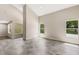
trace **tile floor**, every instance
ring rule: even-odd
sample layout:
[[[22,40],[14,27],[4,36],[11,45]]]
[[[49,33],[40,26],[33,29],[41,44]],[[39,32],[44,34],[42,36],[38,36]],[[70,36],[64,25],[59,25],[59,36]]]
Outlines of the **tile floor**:
[[[65,43],[58,41],[48,39],[38,38],[30,39],[25,41],[24,42],[22,38],[17,38],[19,39],[8,39],[0,40],[0,55],[78,55],[79,53],[79,45],[75,45],[67,43]]]

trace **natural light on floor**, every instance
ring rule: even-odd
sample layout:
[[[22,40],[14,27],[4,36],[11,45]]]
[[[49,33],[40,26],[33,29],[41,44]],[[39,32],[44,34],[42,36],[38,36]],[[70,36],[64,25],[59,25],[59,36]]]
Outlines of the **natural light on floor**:
[[[66,34],[66,37],[70,39],[78,39],[78,35],[72,34]]]

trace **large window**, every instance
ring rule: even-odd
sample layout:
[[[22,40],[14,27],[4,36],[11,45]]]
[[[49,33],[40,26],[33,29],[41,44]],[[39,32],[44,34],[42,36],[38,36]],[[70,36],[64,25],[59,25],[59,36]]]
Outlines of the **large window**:
[[[78,20],[74,20],[72,21],[67,21],[66,24],[66,33],[69,34],[78,34]]]
[[[40,33],[45,33],[44,28],[44,24],[40,24]]]

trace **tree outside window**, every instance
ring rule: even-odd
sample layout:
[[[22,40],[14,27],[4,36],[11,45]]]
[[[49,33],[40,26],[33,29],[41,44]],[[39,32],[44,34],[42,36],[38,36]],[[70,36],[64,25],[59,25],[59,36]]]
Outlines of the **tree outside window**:
[[[69,34],[78,34],[78,20],[74,20],[72,21],[67,21],[66,24],[66,33]]]
[[[45,33],[44,28],[44,24],[40,24],[40,33]]]

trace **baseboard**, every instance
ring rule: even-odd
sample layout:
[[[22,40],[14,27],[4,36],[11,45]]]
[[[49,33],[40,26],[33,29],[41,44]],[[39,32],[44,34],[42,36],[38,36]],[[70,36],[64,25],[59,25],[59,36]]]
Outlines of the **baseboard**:
[[[61,42],[66,43],[77,45],[79,45],[79,44],[75,43],[68,42],[63,40],[55,40],[58,38],[52,38],[46,37],[44,38],[48,39]]]

